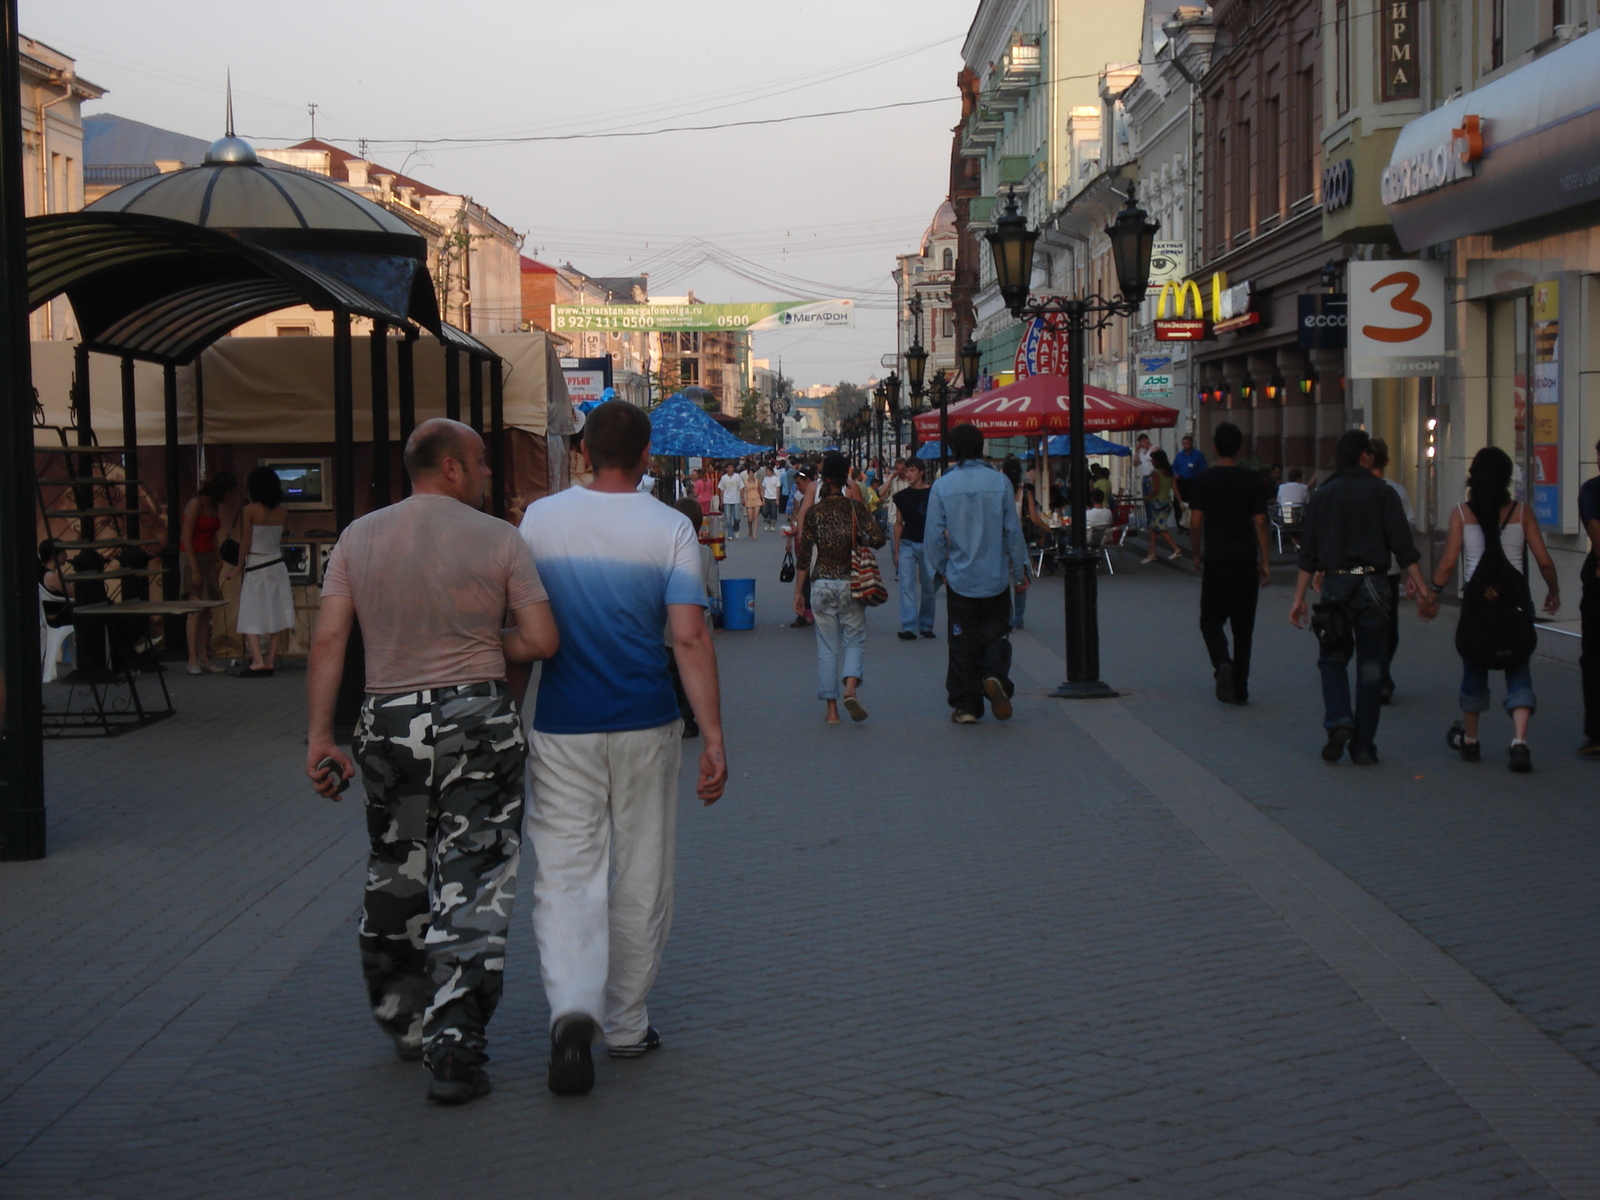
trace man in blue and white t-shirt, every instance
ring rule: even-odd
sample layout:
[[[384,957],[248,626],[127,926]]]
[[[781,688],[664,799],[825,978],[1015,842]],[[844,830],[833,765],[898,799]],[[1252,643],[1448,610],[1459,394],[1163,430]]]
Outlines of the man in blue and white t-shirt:
[[[645,1009],[671,921],[676,807],[682,725],[661,631],[668,626],[679,671],[703,737],[697,794],[708,805],[720,797],[727,778],[715,655],[703,610],[706,602],[697,537],[684,514],[635,489],[649,462],[650,422],[642,409],[614,400],[589,413],[582,449],[593,471],[592,483],[541,499],[529,508],[520,526],[547,589],[561,639],[561,650],[543,666],[531,727],[525,836],[537,858],[533,921],[552,1018],[551,1090],[561,1094],[586,1093],[594,1084],[590,1045],[602,1034],[612,1057],[635,1057],[661,1045]]]

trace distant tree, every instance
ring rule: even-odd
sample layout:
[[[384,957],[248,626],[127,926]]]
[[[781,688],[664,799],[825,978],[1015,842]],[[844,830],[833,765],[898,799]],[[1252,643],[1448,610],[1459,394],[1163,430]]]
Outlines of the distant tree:
[[[852,416],[868,404],[868,395],[862,387],[847,381],[840,381],[830,395],[824,398],[824,429],[832,429],[845,419]]]

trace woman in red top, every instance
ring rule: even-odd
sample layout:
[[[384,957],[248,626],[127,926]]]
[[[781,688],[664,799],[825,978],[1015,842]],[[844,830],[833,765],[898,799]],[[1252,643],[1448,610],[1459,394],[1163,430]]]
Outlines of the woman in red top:
[[[716,493],[716,483],[713,471],[709,466],[704,466],[697,474],[693,482],[693,488],[695,497],[700,503],[703,515],[709,517],[713,510]]]
[[[217,549],[218,535],[222,527],[220,504],[236,489],[237,481],[229,471],[219,470],[209,475],[183,511],[180,547],[187,570],[185,597],[191,600],[221,600],[220,565]],[[190,675],[200,675],[203,671],[220,672],[225,668],[210,661],[211,610],[190,613],[186,621]]]

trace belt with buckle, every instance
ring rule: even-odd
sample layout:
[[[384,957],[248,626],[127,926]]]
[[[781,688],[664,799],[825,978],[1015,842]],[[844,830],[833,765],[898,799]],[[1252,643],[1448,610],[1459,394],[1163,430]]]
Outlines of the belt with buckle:
[[[1358,566],[1335,569],[1329,573],[1341,575],[1355,575],[1360,576],[1383,573],[1381,568],[1369,566]]]

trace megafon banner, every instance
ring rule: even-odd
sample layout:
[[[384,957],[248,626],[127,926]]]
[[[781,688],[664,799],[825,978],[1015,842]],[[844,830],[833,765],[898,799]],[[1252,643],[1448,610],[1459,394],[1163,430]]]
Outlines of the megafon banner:
[[[751,332],[789,328],[853,327],[855,306],[851,299],[720,304],[558,305],[552,308],[552,331],[609,331],[704,332],[737,331]]]

